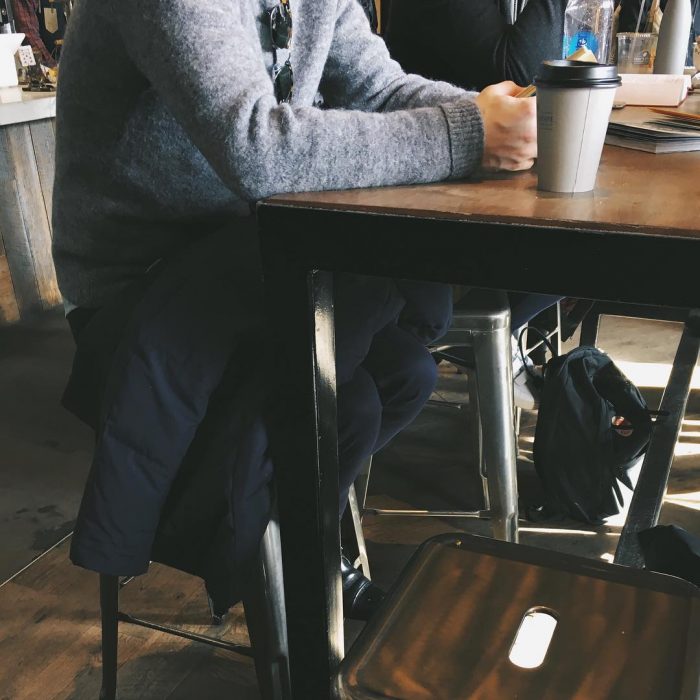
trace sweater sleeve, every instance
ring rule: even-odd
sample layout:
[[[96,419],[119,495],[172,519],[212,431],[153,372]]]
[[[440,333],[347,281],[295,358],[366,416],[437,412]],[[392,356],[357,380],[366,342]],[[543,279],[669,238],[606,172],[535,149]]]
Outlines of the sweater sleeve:
[[[483,129],[477,107],[468,98],[445,107],[429,106],[378,113],[340,109],[322,110],[309,106],[277,103],[262,53],[255,20],[241,3],[226,4],[210,0],[119,0],[112,0],[112,11],[128,56],[161,96],[167,106],[228,187],[250,202],[279,192],[304,191],[426,182],[463,176],[480,163],[483,144]],[[299,57],[299,42],[292,48]]]
[[[469,93],[446,82],[431,81],[417,75],[406,74],[398,63],[391,59],[384,40],[372,33],[364,13],[357,0],[338,0],[338,11],[333,39],[324,71],[322,90],[325,100],[332,106],[369,111],[388,111],[444,103],[475,96],[476,93]]]

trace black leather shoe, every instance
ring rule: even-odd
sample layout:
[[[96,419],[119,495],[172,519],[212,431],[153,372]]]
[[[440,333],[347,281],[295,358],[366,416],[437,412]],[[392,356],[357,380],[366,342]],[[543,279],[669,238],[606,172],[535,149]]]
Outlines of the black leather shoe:
[[[366,577],[357,569],[353,566],[347,557],[341,555],[341,572],[343,595],[344,616],[349,619],[367,621],[376,612],[385,596],[385,592]]]

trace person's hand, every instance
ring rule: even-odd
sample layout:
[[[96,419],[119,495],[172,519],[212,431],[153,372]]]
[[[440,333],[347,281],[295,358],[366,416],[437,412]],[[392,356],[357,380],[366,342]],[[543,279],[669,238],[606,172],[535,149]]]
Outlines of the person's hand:
[[[535,98],[516,98],[515,95],[523,89],[510,81],[506,81],[488,86],[476,97],[475,101],[481,112],[484,128],[484,147],[482,163],[484,168],[514,171],[530,169],[537,155],[536,106]]]

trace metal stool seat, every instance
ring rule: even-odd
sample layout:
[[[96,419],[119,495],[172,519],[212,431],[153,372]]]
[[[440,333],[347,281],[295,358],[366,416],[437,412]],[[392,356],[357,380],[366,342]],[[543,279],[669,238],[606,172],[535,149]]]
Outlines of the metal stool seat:
[[[514,422],[510,309],[506,292],[477,289],[471,289],[454,307],[452,324],[448,332],[440,341],[440,348],[467,348],[469,352],[468,364],[474,369],[468,372],[470,406],[474,431],[472,438],[481,472],[485,505],[484,509],[475,511],[437,511],[423,510],[365,509],[370,463],[355,483],[360,511],[380,515],[438,516],[447,517],[487,517],[491,519],[494,537],[515,543],[518,539],[518,525],[516,466],[516,440]]]
[[[672,576],[480,537],[449,534],[430,539],[414,555],[379,612],[363,630],[341,666],[339,678],[340,697],[349,700],[392,698],[396,700],[467,700],[471,698],[517,698],[524,700],[691,700],[700,694],[700,588]]]

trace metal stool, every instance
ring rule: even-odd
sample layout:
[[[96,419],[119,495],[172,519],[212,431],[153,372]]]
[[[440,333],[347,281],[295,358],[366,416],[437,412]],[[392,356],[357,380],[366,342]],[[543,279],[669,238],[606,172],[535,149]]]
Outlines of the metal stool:
[[[346,700],[389,698],[397,700],[458,700],[470,698],[497,698],[591,700],[691,700],[700,696],[700,590],[686,581],[670,576],[551,551],[462,534],[449,534],[427,540],[413,557],[375,618],[365,627],[342,664],[338,680],[340,697]]]
[[[462,347],[471,351],[468,363],[474,370],[468,372],[470,409],[472,413],[473,438],[482,479],[485,506],[483,510],[471,511],[433,511],[427,510],[365,509],[365,505],[371,460],[355,484],[360,511],[380,515],[432,516],[437,517],[478,517],[491,519],[494,537],[515,543],[518,539],[518,520],[516,462],[516,440],[514,422],[510,309],[505,292],[477,289],[472,289],[455,305],[452,324],[446,336],[440,339],[440,347]]]
[[[193,633],[177,628],[158,624],[134,617],[119,610],[119,590],[132,579],[121,581],[118,576],[100,575],[100,597],[102,632],[102,686],[99,700],[116,700],[117,689],[118,623],[123,622],[134,624],[253,657],[261,696],[265,700],[291,700],[289,669],[279,526],[273,519],[268,526],[262,541],[260,552],[249,590],[244,600],[246,619],[253,648]],[[212,609],[211,602],[212,624],[221,624],[221,615]]]

